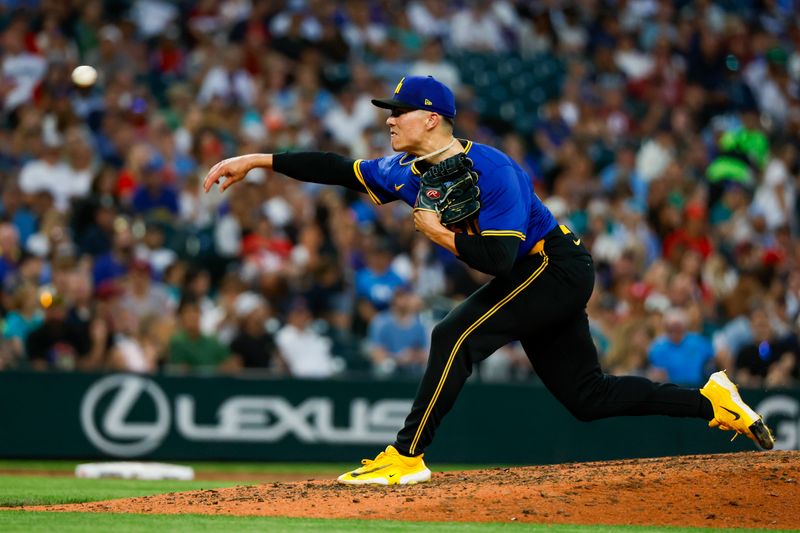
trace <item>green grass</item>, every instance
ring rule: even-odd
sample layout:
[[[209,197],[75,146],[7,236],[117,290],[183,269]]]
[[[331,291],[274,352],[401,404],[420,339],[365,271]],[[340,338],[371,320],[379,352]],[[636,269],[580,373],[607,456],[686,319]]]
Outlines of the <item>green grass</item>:
[[[512,522],[492,524],[474,523],[442,523],[359,520],[216,516],[200,515],[159,515],[31,512],[13,509],[22,505],[77,503],[230,486],[244,483],[212,481],[153,481],[110,479],[80,479],[68,477],[28,476],[0,475],[0,508],[0,532],[5,533],[103,533],[110,531],[117,533],[148,532],[152,531],[182,533],[204,532],[237,533],[260,532],[295,532],[348,533],[355,531],[367,533],[388,532],[440,533],[501,532],[529,531],[536,533],[676,533],[709,531],[715,533],[728,531],[736,533],[777,530],[711,529],[663,527],[546,525]],[[290,473],[320,473],[325,471],[338,472],[344,466],[327,464],[192,463],[198,471],[228,472],[234,480],[237,472]],[[43,471],[72,471],[77,461],[1,461],[0,469],[24,468]],[[453,469],[460,469],[464,466],[452,465]]]
[[[185,462],[177,461],[176,464],[191,466],[199,473],[203,472],[216,473],[221,472],[235,474],[240,473],[254,473],[331,474],[338,474],[351,469],[358,465],[358,460],[348,463],[292,463],[240,462]],[[65,472],[73,472],[76,465],[88,462],[94,462],[98,460],[0,460],[0,470],[19,470]],[[469,470],[509,466],[508,465],[438,464],[435,467],[436,471]]]
[[[660,527],[539,525],[510,522],[497,524],[459,523],[421,523],[417,522],[338,520],[192,515],[155,515],[35,512],[8,509],[0,511],[0,532],[51,533],[103,533],[110,531],[117,533],[150,532],[150,531],[184,533],[211,531],[224,533],[273,532],[307,532],[342,533],[356,531],[368,533],[381,532],[450,533],[531,531],[537,533],[634,533],[654,532],[673,533],[708,531],[703,529]],[[235,484],[230,482],[180,481],[152,481],[105,479],[94,480],[56,477],[0,476],[0,506],[11,507],[23,505],[72,503],[159,494],[169,492],[229,486]],[[714,533],[725,531],[749,532],[758,530],[729,530],[715,529]]]
[[[18,507],[24,505],[43,505],[65,503],[75,503],[142,496],[165,493],[224,487],[245,483],[210,481],[157,481],[110,479],[88,479],[22,476],[0,476],[0,507]],[[0,531],[6,531],[1,526]]]
[[[647,533],[655,532],[672,533],[711,531],[706,529],[661,527],[544,525],[513,523],[502,524],[405,522],[274,518],[189,515],[139,515],[72,513],[38,513],[19,511],[1,511],[0,516],[0,531],[7,533],[23,532],[28,533],[77,533],[113,531],[117,533],[159,532],[182,533],[212,531],[216,533],[233,533],[268,532],[273,533],[300,532],[349,533],[356,531],[366,533],[389,532],[405,532],[460,533],[479,532],[484,533],[524,531],[542,533]],[[734,532],[777,531],[771,530],[715,529],[713,533]]]

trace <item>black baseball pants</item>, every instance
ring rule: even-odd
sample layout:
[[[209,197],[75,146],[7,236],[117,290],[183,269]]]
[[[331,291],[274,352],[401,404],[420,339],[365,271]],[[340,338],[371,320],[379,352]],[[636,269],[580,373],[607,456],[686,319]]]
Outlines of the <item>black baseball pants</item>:
[[[658,384],[641,377],[604,375],[600,367],[595,346],[591,337],[585,307],[594,286],[594,269],[591,257],[578,238],[564,226],[558,226],[534,247],[531,254],[518,260],[510,275],[493,279],[452,310],[433,330],[428,364],[410,413],[394,445],[404,455],[419,455],[432,442],[436,429],[452,406],[472,370],[473,364],[481,361],[509,342],[519,339],[538,376],[555,397],[579,420],[586,421],[621,415],[663,415],[709,419],[713,417],[710,405],[696,389],[688,389],[669,384]]]

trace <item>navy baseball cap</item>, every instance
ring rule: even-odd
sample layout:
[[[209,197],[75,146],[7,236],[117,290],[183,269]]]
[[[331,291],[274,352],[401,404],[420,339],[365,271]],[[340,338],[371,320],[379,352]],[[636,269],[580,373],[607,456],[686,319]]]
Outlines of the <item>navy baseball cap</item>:
[[[432,111],[449,118],[454,118],[456,113],[455,98],[452,92],[448,87],[431,76],[423,77],[419,76],[403,77],[396,86],[393,96],[389,98],[372,100],[373,105],[386,109],[416,109]]]

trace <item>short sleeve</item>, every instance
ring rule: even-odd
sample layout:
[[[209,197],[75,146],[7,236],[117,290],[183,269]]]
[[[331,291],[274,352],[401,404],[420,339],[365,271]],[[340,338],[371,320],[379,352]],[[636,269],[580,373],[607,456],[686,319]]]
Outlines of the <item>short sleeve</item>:
[[[428,338],[426,330],[421,321],[417,320],[414,330],[416,332],[412,341],[412,347],[420,349],[427,349],[427,342]]]
[[[173,336],[169,343],[169,351],[168,360],[170,364],[191,364],[192,362],[189,352],[179,336]]]
[[[385,322],[382,315],[377,315],[371,322],[368,328],[368,338],[369,344],[373,347],[377,346],[385,348],[385,341],[383,332]]]
[[[702,342],[704,357],[704,362],[707,362],[714,358],[714,351],[712,343],[704,336],[700,336]]]
[[[214,359],[217,364],[221,364],[229,358],[231,354],[229,350],[219,341],[215,337],[211,337],[211,343],[213,347]]]
[[[661,368],[666,364],[664,356],[664,344],[661,339],[657,339],[651,346],[648,352],[648,358],[653,366]]]
[[[514,236],[524,241],[526,237],[527,224],[530,207],[523,202],[524,197],[520,188],[516,173],[511,165],[503,165],[498,167],[489,175],[481,176],[478,181],[480,192],[481,209],[478,220],[482,236]]]
[[[377,205],[381,205],[396,200],[397,196],[390,188],[390,183],[392,170],[395,157],[384,157],[384,158],[369,160],[357,159],[353,164],[354,171],[357,179],[364,187],[371,200]]]
[[[788,173],[785,165],[777,161],[772,161],[767,167],[764,173],[764,183],[771,187],[775,187],[785,185],[789,179]]]

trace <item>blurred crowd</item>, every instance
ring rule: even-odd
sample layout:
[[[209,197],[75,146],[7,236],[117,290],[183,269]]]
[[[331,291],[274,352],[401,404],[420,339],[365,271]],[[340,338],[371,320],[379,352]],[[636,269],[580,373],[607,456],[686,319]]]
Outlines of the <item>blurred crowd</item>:
[[[488,279],[415,233],[408,207],[394,203],[378,209],[365,195],[296,182],[273,172],[255,171],[226,194],[201,192],[202,177],[219,159],[244,153],[323,149],[365,159],[391,154],[385,112],[370,105],[370,98],[387,96],[404,75],[434,75],[457,94],[456,136],[498,146],[530,172],[538,196],[591,248],[597,269],[597,287],[587,309],[603,367],[608,371],[699,385],[713,369],[726,368],[745,386],[791,387],[799,377],[800,256],[798,187],[800,136],[800,11],[796,0],[659,1],[655,0],[516,1],[260,0],[0,0],[2,128],[0,132],[0,278],[2,318],[1,369],[161,372],[257,372],[317,379],[358,372],[415,379],[424,369],[431,325]],[[563,73],[555,98],[524,110],[533,121],[489,120],[477,111],[475,89],[462,75],[471,58],[558,62]],[[534,375],[520,346],[507,345],[475,372],[485,380],[528,380]],[[80,88],[69,79],[72,68],[85,63],[98,68],[98,83]]]

